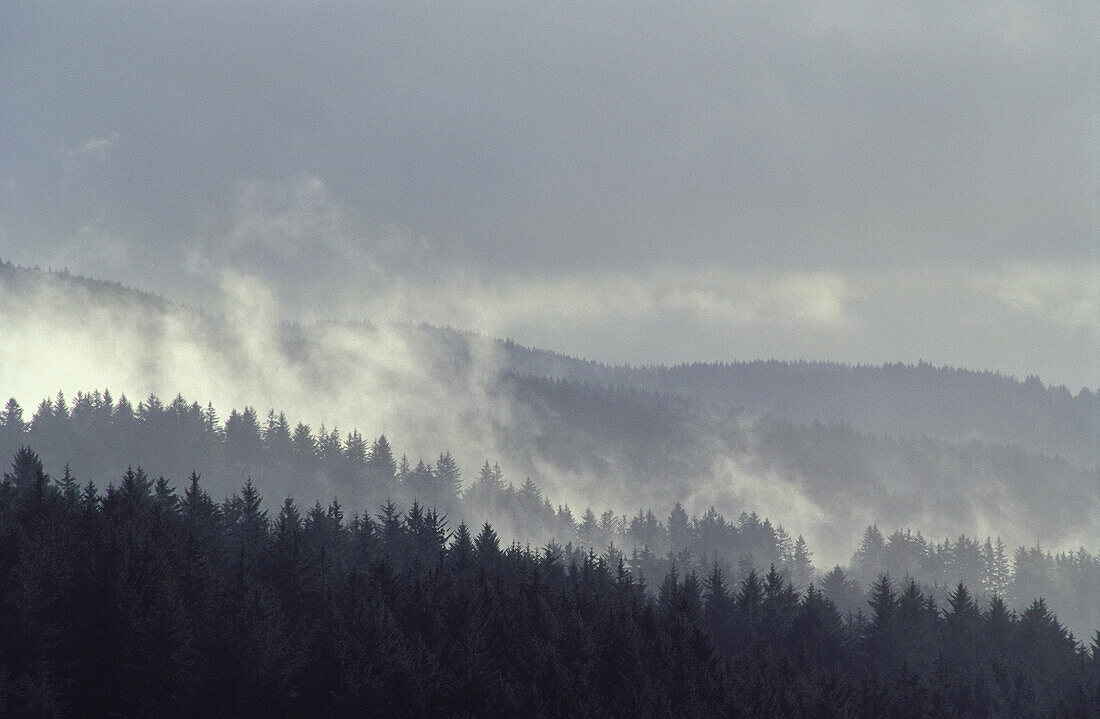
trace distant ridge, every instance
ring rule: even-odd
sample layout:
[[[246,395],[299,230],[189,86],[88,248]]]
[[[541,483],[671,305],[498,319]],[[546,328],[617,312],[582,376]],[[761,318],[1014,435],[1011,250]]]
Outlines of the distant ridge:
[[[1100,393],[1084,387],[1075,394],[1063,386],[1046,386],[1037,376],[1022,380],[994,371],[938,367],[923,361],[916,364],[850,365],[832,362],[759,360],[742,362],[641,366],[607,365],[502,340],[508,368],[516,374],[566,379],[611,387],[620,386],[673,395],[725,408],[744,409],[804,424],[816,422],[849,424],[863,432],[916,438],[927,437],[960,443],[973,440],[1020,446],[1034,452],[1063,457],[1084,466],[1100,466]]]
[[[926,437],[953,442],[980,441],[1021,447],[1031,452],[1062,458],[1087,468],[1100,467],[1100,391],[1084,387],[1075,393],[1061,385],[1046,385],[1039,377],[1017,378],[997,371],[936,366],[926,362],[871,365],[805,360],[792,361],[762,360],[631,366],[606,364],[464,330],[421,323],[415,329],[459,360],[468,361],[467,350],[472,341],[492,343],[501,354],[503,367],[514,375],[562,379],[606,387],[624,387],[683,398],[726,409],[746,410],[801,424],[818,422],[848,424],[860,432],[912,438]],[[152,292],[57,270],[22,267],[0,260],[0,282],[14,289],[78,287],[92,295],[146,305],[162,312],[174,307],[210,321],[207,314]],[[303,328],[296,322],[287,322],[283,328],[288,342],[301,342]],[[332,319],[367,332],[376,329],[370,320]]]
[[[1000,534],[1010,543],[1093,546],[1100,536],[1098,396],[985,372],[917,365],[847,366],[831,363],[769,361],[665,367],[611,367],[472,333],[423,324],[388,327],[347,319],[256,328],[264,337],[250,337],[254,324],[203,315],[158,297],[110,283],[4,265],[0,270],[0,336],[7,332],[0,378],[0,400],[10,393],[29,403],[58,392],[106,386],[135,397],[154,391],[167,398],[179,393],[221,406],[284,407],[288,412],[391,435],[417,453],[421,447],[450,448],[469,466],[495,456],[513,477],[529,477],[554,495],[597,507],[666,507],[679,500],[695,512],[713,505],[733,517],[747,506],[783,522],[799,523],[818,546],[851,549],[854,528],[872,523],[912,527],[934,537],[956,532]],[[25,355],[40,379],[33,393],[17,389]],[[148,466],[148,470],[178,472],[187,468]],[[70,459],[46,452],[56,464]]]

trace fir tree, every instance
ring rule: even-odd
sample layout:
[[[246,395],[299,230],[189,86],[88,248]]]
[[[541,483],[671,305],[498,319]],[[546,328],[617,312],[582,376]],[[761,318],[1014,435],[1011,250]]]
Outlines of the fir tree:
[[[439,496],[446,499],[448,503],[460,495],[462,489],[461,474],[457,462],[449,451],[439,455],[435,468],[435,477],[440,487]]]
[[[395,476],[397,468],[392,449],[385,435],[380,435],[372,444],[367,464],[368,471],[375,481],[387,486],[391,483]]]

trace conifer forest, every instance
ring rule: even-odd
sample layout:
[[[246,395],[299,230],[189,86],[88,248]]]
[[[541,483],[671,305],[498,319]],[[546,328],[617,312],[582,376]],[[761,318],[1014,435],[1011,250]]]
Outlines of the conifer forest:
[[[1100,630],[1100,602],[1100,560],[1085,549],[1057,554],[970,537],[928,543],[919,534],[868,527],[849,565],[817,568],[806,539],[750,512],[729,521],[713,509],[691,518],[678,502],[660,520],[651,509],[632,516],[556,505],[528,478],[518,487],[488,460],[468,482],[450,452],[413,464],[382,436],[368,442],[358,433],[315,432],[271,410],[263,423],[250,407],[219,422],[214,408],[150,397],[137,405],[94,391],[44,400],[28,423],[12,399],[1,417],[5,450],[17,445],[0,489],[0,597],[4,605],[0,706],[11,715],[250,716],[578,716],[911,717],[1091,716],[1100,704]],[[52,477],[27,441],[90,467],[139,442],[155,461],[209,456],[216,473],[331,475],[361,504],[267,502],[251,480],[216,500],[197,471],[179,485],[134,466],[102,486],[76,476],[70,463]],[[511,528],[503,539],[493,524]]]
[[[1100,111],[1097,0],[860,0],[621,2],[502,0],[178,2],[3,0],[0,4],[0,719],[323,718],[497,719],[1100,719]]]

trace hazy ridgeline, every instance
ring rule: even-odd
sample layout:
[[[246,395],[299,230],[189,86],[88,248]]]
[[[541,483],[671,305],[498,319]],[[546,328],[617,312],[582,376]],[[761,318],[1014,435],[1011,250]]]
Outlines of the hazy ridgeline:
[[[773,362],[657,368],[610,368],[469,333],[389,321],[286,321],[277,302],[249,282],[229,282],[228,297],[214,301],[221,314],[203,313],[114,284],[4,265],[0,267],[0,366],[5,367],[5,392],[23,402],[29,420],[42,396],[106,386],[138,397],[188,395],[219,407],[280,407],[312,426],[313,440],[325,447],[347,443],[347,428],[356,424],[370,437],[387,434],[415,461],[448,448],[467,472],[494,457],[517,483],[529,476],[558,503],[629,512],[681,503],[689,513],[701,514],[711,507],[732,518],[748,507],[804,534],[822,564],[846,563],[866,526],[912,527],[928,537],[1001,536],[1009,546],[1040,544],[1057,552],[1100,543],[1100,471],[1095,460],[1100,412],[1096,395],[992,374],[926,366],[848,367],[830,364]],[[110,481],[131,462],[178,480],[192,469],[185,433],[155,449],[134,440],[78,469],[84,478]],[[318,488],[306,466],[258,478],[272,496],[339,495],[355,502],[354,490],[338,482]],[[205,473],[229,492],[250,469],[245,465]],[[247,438],[236,453],[249,461]],[[219,466],[217,456],[203,459],[202,466]]]
[[[724,407],[748,409],[801,424],[846,424],[861,432],[906,437],[929,437],[946,441],[984,441],[1062,457],[1084,467],[1100,466],[1100,395],[1089,388],[1070,389],[1064,386],[1046,386],[1038,376],[1021,381],[997,372],[938,367],[922,362],[915,365],[853,366],[836,363],[763,361],[635,367],[604,365],[506,341],[507,363],[513,372],[614,386],[621,386],[686,398]]]
[[[997,595],[1020,611],[1040,596],[1077,636],[1085,637],[1100,626],[1100,557],[1085,548],[1054,553],[1039,548],[1006,547],[999,537],[926,540],[919,532],[895,531],[886,536],[876,527],[867,528],[850,562],[842,568],[814,562],[815,549],[793,525],[790,530],[756,514],[757,507],[743,506],[730,521],[714,508],[690,517],[680,502],[643,508],[570,506],[543,492],[533,479],[507,476],[499,464],[486,460],[478,471],[460,465],[449,450],[427,458],[407,458],[383,436],[368,440],[357,431],[315,430],[270,410],[262,420],[253,409],[233,410],[223,422],[212,405],[205,408],[178,397],[166,405],[153,395],[137,405],[99,391],[43,400],[28,421],[13,398],[0,414],[0,452],[10,457],[23,445],[34,447],[54,473],[100,489],[118,484],[127,465],[173,479],[165,485],[183,489],[178,479],[200,471],[205,489],[217,497],[230,496],[248,479],[260,494],[274,499],[291,495],[303,505],[370,517],[391,501],[398,512],[416,504],[437,511],[446,521],[445,530],[491,522],[505,541],[538,547],[550,542],[596,552],[614,566],[621,558],[636,576],[654,583],[671,569],[702,576],[716,563],[732,581],[742,581],[750,571],[764,572],[773,565],[800,590],[813,583],[844,612],[859,612],[874,581],[882,573],[918,581],[928,596],[944,605],[949,591],[962,581],[981,602]]]
[[[821,363],[757,363],[644,368],[608,367],[473,334],[421,325],[336,322],[290,323],[246,293],[223,316],[204,314],[120,285],[0,264],[1,366],[21,368],[4,379],[28,407],[3,410],[3,457],[29,443],[58,476],[68,463],[77,479],[106,488],[131,465],[178,483],[196,469],[214,496],[227,496],[250,477],[267,497],[340,502],[369,513],[390,499],[405,508],[416,498],[456,521],[492,521],[503,536],[538,545],[551,539],[605,551],[612,542],[650,579],[663,575],[670,563],[702,573],[717,558],[734,579],[774,563],[802,587],[809,580],[808,557],[816,560],[816,579],[844,610],[855,609],[879,570],[917,579],[939,600],[960,579],[982,597],[999,593],[1017,608],[1042,595],[1081,637],[1098,625],[1095,551],[1100,535],[1100,471],[1095,462],[1100,401],[1092,391],[1077,392],[988,373],[919,366],[853,367]],[[57,391],[59,378],[84,386],[142,387],[169,397],[184,388],[223,407],[284,406],[296,417],[241,408],[221,417],[214,406],[147,396],[140,402],[98,391],[38,400]],[[390,459],[374,457],[381,432],[396,441]],[[862,536],[867,526],[914,529],[909,533]],[[376,428],[369,437],[347,427],[354,417]],[[847,576],[826,571],[839,563]]]
[[[736,579],[714,562],[704,575],[689,570],[689,548],[659,582],[613,552],[601,557],[574,546],[504,546],[489,523],[474,532],[461,523],[452,534],[439,514],[415,503],[403,514],[388,503],[376,518],[348,511],[337,502],[305,509],[286,499],[277,512],[268,512],[251,482],[219,504],[208,495],[196,475],[182,491],[131,469],[105,491],[80,487],[69,473],[52,481],[33,452],[21,449],[0,485],[0,710],[9,715],[307,716],[729,716],[733,717],[1088,716],[1100,701],[1100,631],[1088,650],[1074,641],[1041,599],[1014,613],[1000,599],[980,600],[959,583],[940,607],[918,584],[878,577],[857,614],[843,614],[834,601],[811,586],[802,591],[775,568]],[[721,523],[716,516],[689,523],[678,509],[670,516],[666,542],[700,541],[700,528]],[[380,440],[371,455],[375,469],[385,450]],[[836,569],[821,585],[835,588]]]

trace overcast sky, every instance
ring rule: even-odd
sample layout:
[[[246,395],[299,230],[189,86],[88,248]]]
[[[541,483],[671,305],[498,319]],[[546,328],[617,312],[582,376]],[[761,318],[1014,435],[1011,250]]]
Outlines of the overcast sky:
[[[467,327],[598,359],[636,362],[799,357],[864,362],[925,360],[1041,377],[1073,388],[1100,387],[1100,29],[1095,2],[920,2],[805,2],[623,5],[607,3],[479,4],[4,3],[0,8],[0,258],[109,278],[199,304],[224,301],[226,285],[262,284],[289,314],[387,315]]]

